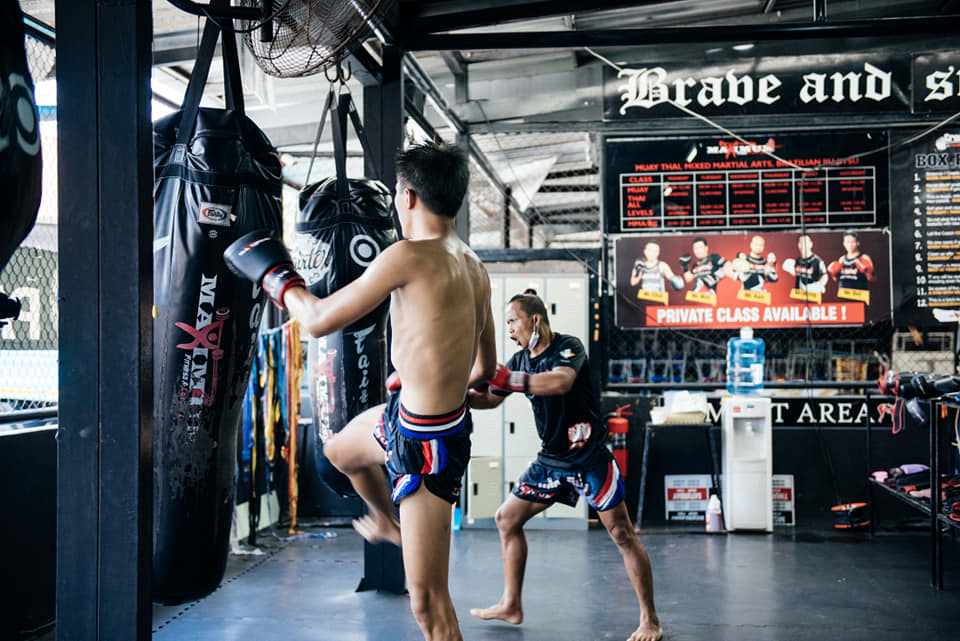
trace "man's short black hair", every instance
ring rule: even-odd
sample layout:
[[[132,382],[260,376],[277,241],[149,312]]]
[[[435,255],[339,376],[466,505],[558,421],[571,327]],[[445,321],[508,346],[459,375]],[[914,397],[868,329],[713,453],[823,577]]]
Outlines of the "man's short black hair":
[[[528,317],[539,314],[544,322],[549,326],[549,319],[544,302],[537,294],[536,289],[528,288],[521,294],[514,295],[508,302],[508,304],[518,302],[518,306]]]
[[[469,181],[469,166],[467,158],[463,151],[457,147],[441,143],[425,143],[412,146],[398,154],[396,161],[397,182],[404,187],[412,190],[433,213],[454,219],[466,193]]]
[[[708,244],[705,238],[703,237],[698,237],[694,238],[691,244],[692,245],[693,245],[699,242],[699,243],[703,243],[704,245]]]

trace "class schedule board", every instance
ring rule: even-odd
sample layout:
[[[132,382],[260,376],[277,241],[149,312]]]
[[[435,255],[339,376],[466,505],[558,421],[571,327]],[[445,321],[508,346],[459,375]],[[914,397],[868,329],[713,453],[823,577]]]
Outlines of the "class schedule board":
[[[884,227],[889,221],[887,131],[865,131],[827,131],[796,134],[758,134],[745,136],[745,142],[731,137],[684,137],[658,138],[610,137],[604,140],[604,191],[606,230],[610,233],[645,232],[661,230],[726,230],[752,228],[838,227]]]
[[[897,326],[927,327],[960,321],[960,130],[940,131],[895,149],[891,160],[895,178],[891,199],[894,213],[892,217],[893,317]]]

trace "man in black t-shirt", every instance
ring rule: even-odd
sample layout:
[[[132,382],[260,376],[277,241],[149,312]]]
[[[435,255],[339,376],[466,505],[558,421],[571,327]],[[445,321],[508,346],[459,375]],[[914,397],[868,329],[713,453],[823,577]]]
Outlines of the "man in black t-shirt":
[[[523,349],[513,355],[506,366],[500,365],[487,390],[470,390],[468,401],[474,410],[497,407],[510,392],[523,392],[531,402],[542,449],[516,484],[512,493],[496,512],[496,520],[501,537],[505,578],[504,590],[499,602],[488,608],[471,610],[471,614],[483,619],[498,619],[517,624],[523,621],[521,593],[526,557],[526,544],[523,527],[528,520],[557,501],[574,507],[581,494],[597,511],[600,519],[619,549],[640,605],[640,624],[631,638],[640,641],[656,641],[662,634],[653,600],[652,571],[647,553],[637,537],[623,500],[624,490],[618,465],[606,444],[607,429],[601,419],[591,384],[585,349],[578,338],[552,332],[544,303],[532,290],[512,298],[506,310],[507,334]]]
[[[825,294],[825,286],[828,279],[828,273],[824,260],[812,252],[813,244],[811,237],[807,234],[801,234],[798,239],[798,247],[800,255],[797,259],[784,261],[783,270],[795,276],[795,289],[811,293]]]
[[[728,262],[721,256],[710,252],[705,238],[697,237],[692,241],[692,248],[693,256],[685,254],[678,258],[685,282],[694,282],[693,292],[698,293],[716,293],[717,284],[722,277],[728,273]]]
[[[844,233],[842,241],[845,252],[840,258],[831,262],[828,268],[828,272],[832,278],[838,282],[839,289],[862,290],[867,290],[869,281],[875,280],[873,262],[870,256],[861,252],[859,237],[857,231],[848,231]]]

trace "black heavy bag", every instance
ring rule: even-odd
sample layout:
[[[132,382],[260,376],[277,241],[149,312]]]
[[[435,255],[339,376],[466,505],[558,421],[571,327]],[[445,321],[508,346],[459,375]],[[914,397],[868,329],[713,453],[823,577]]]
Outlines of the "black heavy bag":
[[[345,157],[345,129],[348,112],[361,140],[365,143],[362,127],[348,95],[340,96],[339,105],[332,105],[332,94],[328,101],[331,111],[337,176],[307,186],[301,192],[293,254],[296,267],[303,276],[311,293],[318,296],[327,296],[358,278],[381,251],[397,240],[392,214],[390,190],[377,180],[346,178]],[[333,467],[322,453],[322,444],[360,412],[385,401],[384,386],[387,362],[386,325],[389,301],[365,317],[338,332],[309,341],[307,371],[313,425],[306,438],[304,482],[311,485],[304,494],[316,498],[323,493],[321,481],[342,496],[355,495],[346,477]]]
[[[0,192],[4,201],[0,208],[0,272],[5,267],[12,254],[31,230],[35,222],[41,195],[41,155],[38,119],[33,82],[27,66],[24,45],[23,19],[17,0],[0,0]],[[0,293],[0,319],[15,316],[20,306],[11,304],[4,294]]]
[[[282,179],[279,158],[267,138],[243,113],[234,37],[226,20],[223,40],[228,109],[197,109],[219,30],[208,20],[183,109],[155,123],[155,203],[154,284],[157,316],[154,325],[154,507],[153,598],[157,603],[174,604],[202,597],[217,588],[225,569],[234,501],[238,426],[265,299],[259,286],[231,274],[221,256],[228,245],[242,235],[258,228],[280,233]]]

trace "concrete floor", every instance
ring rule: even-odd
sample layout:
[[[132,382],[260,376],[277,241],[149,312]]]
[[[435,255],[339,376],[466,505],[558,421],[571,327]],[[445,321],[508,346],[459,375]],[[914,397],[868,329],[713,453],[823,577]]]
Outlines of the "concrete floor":
[[[653,562],[657,607],[667,640],[743,640],[797,641],[832,639],[935,641],[960,640],[960,545],[948,538],[945,544],[945,591],[930,589],[928,533],[835,534],[830,530],[806,533],[785,528],[773,534],[708,535],[688,532],[648,532],[640,534]],[[414,641],[422,639],[404,595],[355,591],[363,572],[362,541],[350,528],[336,528],[334,537],[279,541],[268,533],[261,534],[263,556],[231,555],[226,578],[220,588],[204,599],[177,607],[154,607],[153,638],[159,641]],[[626,639],[636,626],[639,611],[618,552],[604,531],[528,531],[529,556],[524,595],[525,622],[519,626],[481,621],[469,615],[469,608],[490,605],[499,598],[502,578],[498,535],[494,530],[465,529],[455,534],[451,554],[451,589],[465,641],[590,641]]]

